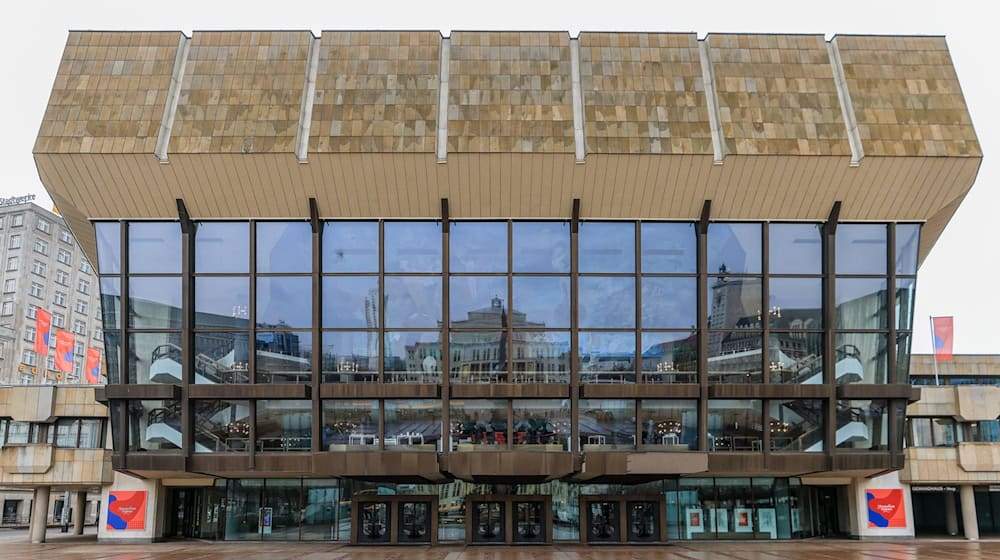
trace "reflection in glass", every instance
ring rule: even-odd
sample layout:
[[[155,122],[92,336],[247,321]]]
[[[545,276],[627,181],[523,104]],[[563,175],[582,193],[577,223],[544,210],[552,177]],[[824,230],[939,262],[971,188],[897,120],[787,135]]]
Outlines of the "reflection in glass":
[[[761,225],[757,223],[726,223],[717,222],[709,224],[708,233],[708,252],[707,269],[708,273],[731,274],[759,274],[762,268],[761,233]]]
[[[400,399],[386,399],[384,403],[385,413],[385,424],[386,448],[396,450],[409,450],[432,451],[439,450],[442,431],[442,409],[440,400],[430,399],[404,400]]]
[[[896,275],[915,275],[917,270],[917,265],[919,250],[920,224],[897,224],[895,233],[896,247]]]
[[[513,429],[512,434],[513,442],[521,450],[556,451],[569,451],[568,447],[572,423],[569,399],[515,399],[512,406],[513,414]]]
[[[239,328],[246,329],[249,325],[249,279],[245,277],[195,277],[195,327],[202,328]]]
[[[643,331],[642,336],[642,361],[643,383],[698,383],[697,367],[698,363],[697,340],[697,333],[693,331],[669,332],[655,332]]]
[[[630,332],[579,332],[579,355],[580,381],[584,383],[633,383],[635,379],[635,361],[636,341],[635,334]]]
[[[194,383],[199,384],[241,384],[249,382],[249,335],[244,332],[197,332],[195,336],[195,376]]]
[[[762,318],[762,305],[761,278],[709,277],[708,282],[709,289],[707,310],[709,327],[714,329],[723,328],[746,328],[755,326],[759,329]]]
[[[757,532],[763,533],[763,529],[754,515],[752,497],[751,482],[750,478],[719,478],[715,480],[717,495],[716,509],[712,512],[715,517],[717,538],[740,540],[752,540]]]
[[[908,330],[912,329],[916,278],[898,278],[896,281],[896,303],[895,307],[896,319],[896,330]]]
[[[324,383],[335,383],[378,382],[378,333],[374,331],[336,331],[334,332],[324,332],[322,336],[322,378]]]
[[[870,274],[877,275],[886,273],[887,259],[887,226],[883,224],[842,224],[838,225],[836,232],[836,271],[838,275],[855,274]]]
[[[104,330],[111,330],[121,328],[121,299],[120,278],[100,278],[101,304],[101,308]]]
[[[668,533],[679,538],[704,539],[714,539],[716,512],[712,510],[716,503],[716,496],[714,478],[681,478],[678,482],[678,489],[677,493],[667,492],[668,505],[672,498],[676,501],[680,516],[679,522],[675,528],[670,527],[670,515],[668,506]]]
[[[761,369],[762,365],[762,333],[754,328],[725,332],[713,331],[708,333],[708,367],[710,383],[757,383],[762,381]]]
[[[822,224],[786,223],[771,223],[768,231],[769,243],[769,270],[771,274],[821,274],[823,250],[822,239]]]
[[[876,400],[837,400],[836,448],[847,449],[854,451],[884,451],[888,449],[888,420],[889,416],[888,401],[880,399]]]
[[[181,277],[135,277],[129,279],[129,327],[143,329],[180,329],[182,325],[181,294]]]
[[[506,447],[508,425],[507,402],[503,400],[487,400],[450,400],[450,420],[451,446],[452,450],[460,452],[482,450],[494,450],[496,446]]]
[[[256,341],[255,345],[256,351],[255,357],[256,379],[258,383],[307,383],[311,382],[312,342],[312,333],[308,331],[288,332],[265,332],[257,331],[255,335]]]
[[[324,400],[322,404],[323,412],[322,444],[321,449],[329,451],[340,451],[355,447],[368,448],[377,448],[379,444],[379,411],[378,400]]]
[[[227,486],[225,517],[225,539],[230,540],[254,540],[259,541],[261,537],[260,514],[262,513],[261,502],[261,495],[264,484],[264,479],[228,479]]]
[[[513,383],[565,383],[569,382],[570,358],[570,333],[565,331],[514,331],[513,336]]]
[[[841,384],[855,383],[874,384],[886,384],[887,358],[887,335],[878,333],[837,333],[835,353],[836,365],[836,383]]]
[[[349,509],[349,504],[345,504],[341,497],[344,490],[339,487],[339,481],[332,479],[302,479],[304,504],[302,515],[301,540],[335,540],[346,538],[340,534],[343,529],[349,530],[350,513],[346,514],[346,520],[342,517],[341,509]]]
[[[631,277],[579,277],[578,284],[579,328],[635,328],[635,279]]]
[[[579,226],[578,249],[579,259],[578,265],[580,273],[630,273],[635,271],[635,222],[581,222]]]
[[[442,319],[442,282],[440,277],[413,276],[409,277],[384,277],[385,317],[386,326],[390,328],[438,328]]]
[[[98,270],[100,274],[119,274],[121,269],[121,226],[119,222],[94,222],[98,256]]]
[[[250,424],[249,401],[243,400],[193,400],[193,409],[195,432],[195,453],[233,452],[247,452],[250,446],[249,442]]]
[[[514,272],[557,273],[570,273],[570,229],[568,221],[552,222],[539,222],[517,221],[512,224],[513,230],[512,248]]]
[[[568,328],[570,324],[570,281],[567,277],[523,276],[514,276],[513,281],[513,295],[514,299],[513,324],[514,328]]]
[[[790,399],[786,400],[769,400],[770,412],[769,426],[771,441],[771,450],[776,451],[809,452],[822,452],[824,448],[824,420],[823,401],[816,399]]]
[[[442,357],[439,331],[418,332],[414,331],[386,332],[384,340],[384,366],[386,383],[440,383]]]
[[[823,368],[823,333],[787,332],[777,332],[771,331],[769,339],[769,370],[771,383],[818,384],[824,383]]]
[[[141,452],[148,451],[159,451],[180,449],[182,445],[180,402],[175,400],[129,400],[127,424],[128,428],[128,450]]]
[[[312,402],[308,400],[257,400],[256,405],[256,451],[261,452],[299,452],[311,450],[312,416]]]
[[[174,332],[164,333],[129,333],[129,354],[128,358],[129,374],[128,384],[183,384],[181,348],[181,334]]]
[[[668,329],[673,328],[695,328],[697,324],[697,290],[696,277],[642,277],[642,328]]]
[[[256,222],[256,271],[260,273],[308,273],[312,271],[312,232],[310,224],[306,222]]]
[[[258,277],[256,284],[256,324],[258,328],[312,328],[312,278],[308,276],[282,276],[280,277]]]
[[[641,226],[641,268],[643,273],[695,273],[697,256],[696,247],[696,235],[695,224],[691,223],[667,222],[643,222]]]
[[[708,406],[708,451],[762,451],[763,424],[762,419],[762,405],[760,400],[710,400]]]
[[[909,373],[909,368],[911,353],[911,344],[912,336],[908,333],[897,333],[896,338],[896,377],[894,383],[910,384]]]
[[[335,276],[322,278],[323,328],[378,328],[378,304],[379,296],[377,276]]]
[[[379,272],[379,224],[373,221],[328,221],[323,223],[322,254],[323,264],[323,273]]]
[[[449,233],[449,244],[450,272],[455,273],[471,272],[480,273],[507,272],[507,222],[485,222],[451,221]]]
[[[128,227],[128,237],[129,273],[181,274],[181,230],[179,222],[129,222]]]
[[[384,229],[385,272],[391,273],[404,272],[442,272],[442,239],[441,224],[437,222],[385,222]]]
[[[506,382],[508,365],[507,354],[507,332],[458,332],[452,331],[450,335],[451,381],[459,383],[487,383]]]
[[[653,400],[645,399],[640,401],[641,410],[640,414],[641,442],[646,450],[657,451],[682,451],[698,449],[698,404],[696,400]]]
[[[449,303],[451,324],[453,328],[499,328],[507,326],[507,278],[499,276],[455,276],[450,279],[450,298]]]
[[[621,399],[579,399],[579,420],[578,431],[580,444],[582,451],[602,451],[620,449],[634,449],[636,444],[636,401]]]
[[[838,329],[886,329],[888,320],[886,307],[887,293],[887,281],[883,278],[836,278],[836,312]]]
[[[105,330],[103,334],[104,350],[102,353],[102,358],[103,366],[106,370],[107,380],[108,384],[117,384],[122,383],[120,372],[121,336],[119,332]]]
[[[195,265],[194,272],[199,273],[249,273],[249,222],[195,222]]]
[[[771,278],[769,286],[770,295],[767,310],[771,328],[782,329],[822,329],[822,280],[818,278]]]

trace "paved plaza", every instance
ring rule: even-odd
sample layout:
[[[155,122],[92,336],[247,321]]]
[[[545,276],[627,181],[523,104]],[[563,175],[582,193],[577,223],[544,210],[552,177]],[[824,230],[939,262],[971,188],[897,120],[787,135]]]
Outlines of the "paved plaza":
[[[215,543],[196,541],[178,541],[145,545],[97,544],[93,536],[52,535],[49,543],[38,545],[25,544],[26,533],[0,532],[0,559],[41,558],[67,560],[334,560],[601,560],[947,560],[1000,560],[1000,540],[969,543],[961,540],[929,540],[902,542],[865,542],[821,539],[778,543],[682,543],[663,546],[591,547],[565,544],[548,547],[468,547],[464,546],[412,547],[354,547],[341,544],[317,543]]]

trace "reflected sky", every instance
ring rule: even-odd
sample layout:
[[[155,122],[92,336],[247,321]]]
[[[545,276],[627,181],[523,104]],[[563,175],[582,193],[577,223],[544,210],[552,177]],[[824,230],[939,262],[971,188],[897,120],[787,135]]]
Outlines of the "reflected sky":
[[[513,222],[513,264],[515,272],[560,273],[570,273],[570,229],[569,222],[561,221],[557,222]]]
[[[696,232],[694,223],[666,223],[646,222],[641,224],[641,236],[642,242],[641,257],[642,261],[641,265],[643,273],[696,273],[697,260],[696,241]]]
[[[641,281],[642,285],[642,328],[693,328],[697,326],[697,292],[696,277],[643,277]]]
[[[579,226],[579,273],[627,273],[635,271],[635,224],[631,222],[581,222]]]
[[[761,233],[761,227],[759,223],[710,223],[708,231],[708,249],[707,272],[713,274],[720,273],[722,269],[731,274],[759,274],[762,268]]]
[[[773,223],[769,225],[769,269],[772,274],[822,274],[822,255],[823,249],[821,232],[823,227],[819,224],[807,224]]]
[[[887,226],[883,224],[839,224],[836,233],[836,274],[885,274],[887,257]]]
[[[442,319],[442,281],[440,277],[419,276],[421,277],[386,277],[384,290],[385,296],[385,325],[390,328],[438,328]]]
[[[323,236],[322,240],[323,254],[323,272],[329,273],[360,272],[378,272],[379,268],[378,258],[379,254],[379,226],[377,222],[371,221],[362,222],[346,221],[329,221],[323,223]]]
[[[174,273],[179,274],[181,270],[181,233],[180,224],[176,222],[131,222],[128,226],[129,260],[129,273]]]
[[[120,235],[121,227],[119,222],[98,222],[94,223],[97,246],[98,256],[98,270],[100,274],[117,274],[120,272],[121,260],[121,244]]]
[[[312,271],[312,232],[310,224],[303,222],[256,222],[256,271],[267,273],[308,273]]]
[[[384,226],[385,244],[384,248],[385,256],[385,272],[391,273],[398,272],[440,272],[442,268],[442,239],[441,224],[437,222],[385,222]]]
[[[514,327],[525,326],[533,327],[566,328],[570,327],[570,279],[565,277],[515,276],[513,282],[515,318]],[[520,313],[524,316],[523,321],[519,320]]]
[[[635,328],[635,279],[628,277],[579,277],[579,328]]]
[[[182,302],[181,277],[131,277],[128,286],[130,299],[129,326],[136,328],[157,328],[180,329],[182,325],[181,306]]]
[[[247,273],[249,269],[249,222],[195,222],[195,273]]]
[[[487,273],[507,271],[507,222],[474,222],[454,221],[450,223],[449,244],[450,272],[467,272]]]
[[[224,327],[247,328],[249,318],[249,277],[195,277],[195,327]]]
[[[323,291],[322,298],[323,328],[378,328],[378,276],[338,276],[336,277],[323,277],[322,282]]]
[[[301,277],[258,277],[257,282],[256,313],[256,322],[259,327],[275,327],[310,328],[312,324],[312,278],[307,276]]]
[[[507,313],[507,277],[495,276],[463,276],[450,278],[450,317],[452,326],[464,328],[497,328],[501,326],[502,316]]]

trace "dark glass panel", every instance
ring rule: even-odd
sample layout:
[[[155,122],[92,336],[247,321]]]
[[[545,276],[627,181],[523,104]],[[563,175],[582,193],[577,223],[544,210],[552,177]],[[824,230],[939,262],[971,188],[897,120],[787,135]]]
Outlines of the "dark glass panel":
[[[621,399],[579,399],[579,422],[578,429],[580,449],[584,451],[598,451],[635,449],[636,443],[636,401]]]
[[[887,259],[887,226],[883,224],[839,224],[836,233],[836,274],[867,274],[878,275],[886,273]]]
[[[480,222],[454,221],[450,223],[449,244],[450,272],[457,273],[469,272],[478,273],[507,272],[507,261],[507,222]]]
[[[636,343],[635,334],[630,332],[579,332],[579,357],[580,381],[586,383],[632,383],[635,379],[635,361]]]
[[[652,332],[644,331],[642,335],[642,362],[643,382],[648,383],[698,383],[698,348],[697,333],[693,331],[669,332]]]
[[[752,497],[751,482],[750,478],[715,478],[717,497],[716,508],[711,512],[715,518],[715,526],[718,538],[730,540],[752,540],[757,532],[761,530],[754,518]],[[760,449],[739,449],[743,451],[756,451]],[[738,446],[740,440],[733,439]]]
[[[761,331],[748,329],[724,332],[714,331],[708,333],[708,359],[709,381],[713,383],[756,383],[762,381],[761,369],[762,365],[762,335]]]
[[[895,307],[896,317],[896,330],[911,330],[913,323],[913,313],[914,307],[916,278],[898,278],[896,281],[896,303]]]
[[[323,223],[322,256],[323,261],[322,268],[323,272],[332,273],[379,272],[379,223],[372,221],[329,221]]]
[[[379,441],[379,406],[377,400],[324,400],[323,405],[323,419],[322,444],[321,449],[331,451],[342,451],[353,447],[370,448],[377,448]]]
[[[715,539],[715,521],[717,516],[716,505],[716,491],[714,478],[681,478],[678,482],[679,489],[676,493],[676,500],[680,515],[680,521],[678,528],[679,537],[683,539]],[[671,497],[668,491],[668,502]]]
[[[568,273],[570,269],[570,231],[569,222],[561,221],[559,222],[514,222],[512,246],[513,252],[513,264],[515,272],[554,273]]]
[[[129,326],[138,329],[180,329],[182,325],[182,312],[181,277],[134,277],[129,280]]]
[[[417,332],[413,330],[403,332],[386,332],[384,340],[384,368],[387,382],[434,383],[440,382],[442,359],[440,338],[442,334],[438,331]]]
[[[378,276],[336,276],[322,278],[323,317],[323,328],[378,328],[379,301]]]
[[[762,267],[762,256],[761,223],[709,223],[708,234],[708,249],[707,272],[714,274],[760,274]]]
[[[101,307],[103,322],[103,329],[108,330],[121,328],[121,295],[120,280],[117,278],[100,278],[101,302]]]
[[[771,223],[769,227],[768,235],[769,239],[769,270],[771,274],[822,274],[822,267],[823,248],[822,241],[822,224],[800,223]]]
[[[635,222],[581,222],[579,226],[579,261],[578,265],[580,273],[629,273],[635,271]]]
[[[679,328],[695,328],[697,324],[697,283],[695,277],[643,277],[641,281],[642,289],[642,328],[666,329]]]
[[[338,382],[376,382],[378,378],[378,341],[379,337],[377,331],[335,331],[337,332],[323,332],[322,357],[321,365],[323,374],[323,382],[329,383]]]
[[[520,450],[555,451],[568,451],[572,422],[569,399],[558,400],[554,399],[515,399],[512,404],[513,418],[512,442]]]
[[[823,333],[789,332],[771,332],[769,348],[770,383],[814,384],[824,384],[823,367]]]
[[[305,222],[256,222],[256,271],[260,273],[308,273],[312,271],[312,232],[310,224]]]
[[[695,273],[697,268],[696,233],[695,224],[691,223],[647,222],[641,224],[641,268],[643,273]]]
[[[182,448],[181,413],[180,401],[170,400],[129,400],[128,405],[128,450],[137,452],[152,451],[174,450]]]
[[[897,333],[896,338],[896,374],[895,383],[909,384],[909,368],[910,364],[912,335],[908,333]],[[988,381],[988,384],[1000,383],[1000,380]]]
[[[441,224],[437,222],[385,222],[384,229],[385,272],[391,273],[406,272],[442,272],[442,239]]]
[[[98,259],[98,272],[101,274],[119,274],[121,270],[121,226],[119,222],[96,222],[94,225],[97,245]]]
[[[154,273],[177,274],[181,273],[181,233],[180,224],[176,222],[129,222],[128,227],[129,273]]]
[[[256,452],[308,452],[311,448],[312,420],[312,403],[308,400],[257,400],[256,405]]]
[[[224,328],[245,329],[249,327],[249,279],[245,277],[195,277],[195,328]]]
[[[151,383],[166,384],[179,384],[183,383],[181,345],[181,334],[173,332],[165,333],[135,333],[129,334],[129,384],[147,384]]]
[[[440,400],[432,399],[404,400],[400,399],[386,399],[384,404],[385,412],[385,433],[387,450],[406,450],[429,451],[442,450],[439,448],[442,432],[442,409]]]
[[[195,453],[234,452],[248,452],[250,447],[249,441],[250,423],[249,400],[193,400]]]
[[[507,447],[507,434],[509,419],[506,400],[459,400],[451,399],[450,404],[450,418],[451,450],[461,452],[481,450],[492,450],[498,447]]]
[[[838,329],[884,329],[888,327],[887,306],[887,281],[883,278],[836,278],[836,313]]]
[[[194,271],[198,273],[249,273],[249,222],[195,222],[195,266]]]
[[[451,381],[459,383],[484,383],[505,382],[507,378],[508,361],[507,332],[454,332],[450,333]]]
[[[307,276],[290,276],[288,277],[258,277],[256,287],[256,324],[258,328],[312,328],[312,278]]]
[[[513,279],[513,295],[514,299],[513,324],[514,328],[568,328],[570,324],[570,281],[568,277],[516,276]]]
[[[450,316],[452,328],[500,328],[507,326],[507,278],[498,276],[457,276],[450,278]]]
[[[118,384],[123,382],[120,373],[121,336],[120,332],[104,330],[104,348],[102,355],[107,377],[108,384]]]
[[[823,327],[822,320],[822,298],[823,294],[821,278],[771,278],[769,284],[769,299],[767,310],[771,328],[780,329],[819,329]]]
[[[578,320],[580,328],[635,328],[635,279],[630,277],[580,277],[578,282],[579,290],[579,316]]]
[[[762,400],[710,400],[708,406],[708,451],[762,451]]]
[[[312,362],[312,333],[307,331],[289,332],[259,332],[255,334],[255,353],[256,380],[260,383],[310,383]]]
[[[895,237],[896,243],[896,275],[915,275],[917,271],[919,249],[920,229],[920,224],[897,224]]]
[[[249,335],[245,332],[200,332],[195,335],[195,375],[194,384],[241,384],[249,382]]]
[[[570,333],[565,331],[514,331],[513,336],[513,383],[565,383],[569,381],[570,359]]]
[[[640,400],[640,408],[641,443],[647,451],[685,451],[698,449],[698,400]]]
[[[887,400],[837,400],[836,448],[854,451],[884,451],[888,449],[888,421],[890,413]]]
[[[824,448],[824,418],[823,401],[818,399],[769,400],[770,415],[769,426],[771,437],[771,450],[776,451],[801,452],[822,452]]]
[[[837,333],[835,353],[836,365],[836,380],[838,384],[854,383],[875,384],[886,384],[887,356],[887,335],[878,333]]]
[[[708,284],[709,291],[707,306],[709,327],[714,329],[725,328],[760,328],[762,319],[762,287],[760,278],[708,277]]]
[[[384,277],[385,311],[385,323],[388,328],[438,328],[442,320],[442,281],[440,277],[413,276],[415,277]]]

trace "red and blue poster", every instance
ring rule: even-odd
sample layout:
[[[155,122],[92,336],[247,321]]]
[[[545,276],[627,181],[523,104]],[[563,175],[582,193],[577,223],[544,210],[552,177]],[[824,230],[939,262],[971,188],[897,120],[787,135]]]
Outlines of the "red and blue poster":
[[[55,366],[57,370],[67,373],[72,372],[74,359],[74,334],[61,330],[57,330],[55,357]]]
[[[91,347],[87,349],[85,372],[86,380],[88,384],[98,384],[100,380],[100,368],[101,356],[99,350]]]
[[[147,491],[109,491],[107,521],[106,526],[107,530],[145,530],[145,523]]]
[[[44,357],[48,355],[51,325],[51,313],[37,307],[36,312],[35,321],[36,335],[34,341],[34,352]]]
[[[870,489],[866,491],[868,511],[868,527],[873,528],[906,528],[906,523],[903,493],[902,489],[892,489],[876,490]]]

